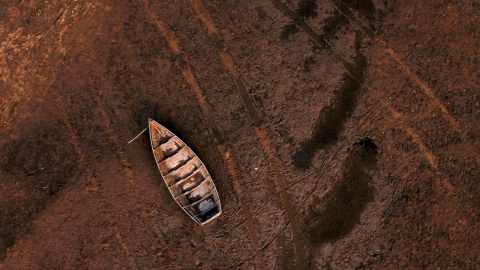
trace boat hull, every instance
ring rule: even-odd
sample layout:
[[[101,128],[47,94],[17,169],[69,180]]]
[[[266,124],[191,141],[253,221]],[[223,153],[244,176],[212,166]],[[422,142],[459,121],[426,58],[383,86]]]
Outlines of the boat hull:
[[[196,222],[201,226],[213,220],[222,213],[221,203],[214,182],[204,164],[196,154],[179,138],[165,127],[153,120],[149,118],[148,125],[152,150],[158,167],[164,181],[173,197],[181,208]]]

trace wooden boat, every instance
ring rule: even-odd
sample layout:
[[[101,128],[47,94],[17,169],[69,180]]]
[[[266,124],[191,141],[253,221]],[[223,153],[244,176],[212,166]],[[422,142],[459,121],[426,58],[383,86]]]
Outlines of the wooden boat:
[[[154,156],[161,174],[172,196],[183,210],[194,220],[200,225],[204,225],[219,216],[222,212],[221,205],[217,190],[211,177],[204,164],[192,150],[179,138],[166,128],[150,118],[148,123],[151,145]]]

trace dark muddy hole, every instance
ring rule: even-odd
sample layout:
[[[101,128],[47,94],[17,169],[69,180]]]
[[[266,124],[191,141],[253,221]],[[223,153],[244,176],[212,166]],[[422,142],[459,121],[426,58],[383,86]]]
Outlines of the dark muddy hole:
[[[333,2],[337,7],[340,11],[341,13],[346,14],[351,14],[350,10],[358,12],[360,16],[364,17],[364,18],[369,20],[371,22],[375,21],[376,13],[375,5],[374,5],[372,0],[333,0]]]
[[[348,18],[341,13],[337,10],[334,10],[331,15],[325,19],[324,20],[323,30],[321,35],[324,40],[329,41],[337,37],[337,34],[340,29],[345,26],[349,24]]]
[[[320,198],[310,206],[311,212],[306,219],[305,228],[309,241],[313,244],[321,244],[327,242],[333,242],[349,234],[352,230],[360,221],[361,214],[366,208],[368,203],[374,200],[375,191],[371,183],[371,174],[376,164],[376,154],[378,148],[370,138],[366,138],[354,144],[342,166],[342,177],[334,185],[330,191],[322,198]]]
[[[298,32],[298,27],[293,23],[286,25],[282,27],[282,31],[280,37],[281,40],[287,40],[289,37]]]
[[[365,56],[360,52],[360,48],[362,40],[362,34],[357,32],[355,40],[356,55],[354,59],[355,68],[343,74],[341,87],[334,91],[334,98],[330,104],[321,109],[313,130],[311,138],[301,143],[300,148],[292,157],[295,167],[304,169],[311,166],[311,162],[315,154],[318,150],[323,149],[337,142],[340,134],[343,131],[345,123],[354,110],[357,104],[357,100],[364,80],[364,72],[367,64]]]
[[[317,11],[318,5],[316,2],[316,0],[301,0],[298,5],[298,8],[296,9],[296,13],[302,17],[305,18],[309,18],[316,17],[318,16]]]

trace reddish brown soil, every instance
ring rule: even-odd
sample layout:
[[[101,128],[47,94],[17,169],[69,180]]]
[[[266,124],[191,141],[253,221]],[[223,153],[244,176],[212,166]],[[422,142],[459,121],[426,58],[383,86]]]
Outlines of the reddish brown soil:
[[[192,0],[170,1],[47,1],[19,0],[2,2],[0,14],[0,269],[478,269],[480,265],[480,184],[480,110],[479,77],[480,63],[479,4],[474,1],[384,1],[310,0],[210,1]],[[215,221],[201,228],[188,218],[171,197],[155,165],[146,134],[132,144],[125,143],[145,127],[149,116],[178,134],[204,160],[218,188],[225,212]]]

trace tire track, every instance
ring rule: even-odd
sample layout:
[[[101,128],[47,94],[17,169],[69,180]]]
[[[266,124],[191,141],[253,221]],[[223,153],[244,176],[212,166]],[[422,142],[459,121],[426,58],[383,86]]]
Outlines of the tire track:
[[[0,44],[0,56],[6,56],[1,58],[7,59],[5,52],[8,56],[8,50],[14,49],[18,52],[25,50],[24,57],[29,58],[28,51],[34,49],[38,50],[37,54],[40,55],[38,62],[48,61],[57,49],[60,55],[64,52],[62,43],[65,33],[72,26],[66,24],[66,14],[73,13],[77,14],[80,9],[78,5],[72,8],[70,4],[68,6],[61,8],[54,21],[44,30],[40,33],[28,35],[23,35],[24,26],[20,27],[8,35],[5,41]],[[38,82],[44,86],[44,89],[52,90],[52,100],[64,127],[60,128],[65,130],[70,144],[78,158],[77,162],[79,170],[68,179],[78,179],[82,171],[81,168],[88,168],[85,164],[85,154],[80,144],[80,140],[74,131],[70,121],[68,119],[68,114],[65,105],[65,99],[55,87],[55,83],[57,80],[57,74],[55,71],[55,66],[48,65],[43,72],[45,74],[50,74],[50,76],[44,76],[38,71],[34,72],[30,71],[35,77]],[[10,121],[15,121],[13,116],[17,102],[28,103],[35,97],[32,96],[33,92],[29,91],[34,85],[25,84],[25,72],[27,72],[33,67],[25,66],[25,62],[32,64],[30,61],[22,61],[14,74],[11,74],[7,64],[5,68],[0,66],[0,73],[4,73],[1,79],[4,83],[9,83],[18,89],[13,91],[9,101],[15,104],[9,115]],[[39,43],[42,39],[43,34],[48,31],[52,31],[57,30],[52,33],[54,37],[54,46],[44,51],[41,50]],[[40,217],[38,212],[27,222],[34,224]],[[63,186],[59,188],[58,192],[65,190],[67,186]],[[70,17],[78,21],[79,19],[74,15]],[[58,197],[51,204],[58,203]],[[12,247],[18,243],[15,238]],[[44,212],[45,208],[42,208],[40,213]],[[67,181],[67,184],[73,185]],[[36,66],[32,69],[35,70]],[[24,71],[18,72],[20,70]]]
[[[217,147],[220,151],[227,165],[228,171],[232,178],[232,182],[236,193],[241,205],[241,209],[244,214],[244,218],[247,222],[247,228],[249,232],[251,241],[256,253],[259,249],[259,242],[254,221],[253,215],[247,207],[248,204],[246,200],[239,182],[236,171],[237,171],[234,161],[231,159],[231,155],[228,149],[223,145],[218,145]],[[263,262],[260,257],[257,261],[257,265],[260,270],[266,269]]]
[[[387,44],[383,39],[377,38],[378,43],[382,45],[383,49],[400,67],[425,93],[428,96],[433,100],[432,103],[440,108],[444,116],[457,131],[460,131],[460,126],[457,120],[453,118],[446,108],[444,104],[436,97],[434,93],[428,85],[420,80],[420,79],[398,56]],[[279,0],[271,0],[277,8],[298,25],[304,29],[304,30],[319,46],[324,47],[330,50],[335,59],[339,60],[349,72],[353,69],[352,65],[336,52],[328,42],[323,39],[321,35],[315,32],[311,26],[301,17],[293,11],[285,4]],[[344,6],[337,1],[332,1],[332,2],[342,14],[356,23],[367,35],[373,39],[375,38],[374,32],[370,27],[366,25],[354,15],[349,8]]]
[[[427,96],[431,98],[433,104],[438,107],[441,111],[444,117],[451,125],[455,130],[461,132],[461,128],[458,122],[448,111],[445,106],[435,95],[430,87],[426,83],[422,82],[418,76],[404,63],[392,49],[387,46],[386,42],[380,39],[378,43],[384,46],[384,51],[396,62],[405,73],[409,77],[422,89]]]
[[[332,155],[328,156],[324,159],[319,167],[314,167],[316,173],[320,173],[320,174],[311,190],[300,204],[300,206],[296,208],[293,214],[294,220],[302,208],[302,207],[310,197],[314,194],[317,189],[318,185],[323,177],[326,171],[326,167],[329,166],[341,149],[342,149],[348,145],[348,143],[352,143],[356,138],[357,140],[359,133],[363,130],[360,130],[353,134],[350,138],[340,145]],[[273,234],[271,238],[259,249],[263,250],[269,247],[277,237],[285,231],[290,223],[290,220],[287,220],[279,230]],[[239,267],[244,263],[257,256],[260,252],[255,252],[247,257],[239,263],[234,266]],[[319,197],[324,197],[330,190],[328,187]],[[305,179],[301,179],[294,183],[293,183],[286,187],[286,189],[299,182]]]
[[[105,212],[106,218],[108,222],[112,227],[113,231],[113,235],[118,242],[118,243],[125,254],[125,259],[131,264],[133,269],[139,269],[135,261],[131,255],[130,251],[121,234],[118,228],[117,224],[107,210]],[[100,202],[100,206],[104,209],[108,208],[105,200],[101,194],[102,192],[101,188],[98,185],[98,181],[94,175],[92,171],[86,168],[88,183],[85,193],[93,192],[97,198]]]
[[[401,127],[407,134],[415,144],[419,147],[420,151],[424,156],[437,175],[437,185],[439,181],[450,193],[454,190],[454,188],[448,177],[441,172],[438,167],[437,157],[426,147],[422,140],[421,136],[412,128],[407,124],[408,122],[407,117],[400,113],[395,110],[391,105],[387,105],[387,109],[389,110],[393,117],[399,121]]]
[[[466,142],[466,133],[461,128],[458,122],[448,111],[446,107],[429,86],[420,79],[401,59],[388,45],[386,41],[380,38],[375,38],[375,32],[367,25],[362,21],[356,17],[352,11],[338,1],[332,0],[332,2],[337,8],[339,12],[356,23],[359,28],[373,40],[377,40],[379,44],[383,47],[383,51],[388,54],[390,59],[393,59],[404,73],[415,82],[431,100],[432,104],[440,109],[444,118],[445,118],[456,131],[460,132],[462,141]],[[352,64],[348,63],[345,59],[336,52],[335,52],[330,44],[322,38],[322,36],[315,32],[309,24],[301,17],[293,11],[285,4],[279,0],[271,0],[274,5],[288,17],[294,21],[298,25],[303,28],[306,33],[320,46],[324,46],[331,51],[332,55],[352,74]],[[476,161],[480,166],[480,157],[478,157],[478,149],[472,149],[472,147],[468,147],[469,152],[473,155],[477,155]]]
[[[23,62],[20,63],[15,71],[11,72],[12,65],[9,63],[8,59],[13,57],[13,54],[9,55],[8,51],[22,51],[26,54],[35,51],[40,51],[40,43],[43,33],[39,34],[24,35],[23,33],[25,26],[21,26],[14,31],[10,33],[0,45],[0,74],[1,79],[4,83],[9,82],[19,90],[13,91],[9,97],[9,101],[14,101],[16,105],[20,101],[27,103],[32,99],[32,94],[27,91],[28,87],[25,82],[30,75],[29,73],[36,73],[40,81],[47,79],[39,75],[40,72],[28,72],[31,67]],[[42,57],[44,59],[48,59],[62,40],[65,32],[69,27],[65,22],[67,13],[77,13],[80,7],[76,6],[70,10],[70,5],[60,10],[59,14],[56,18],[54,22],[50,24],[48,28],[43,32],[57,28],[61,28],[56,33],[51,35],[56,35],[55,46],[47,51]],[[7,122],[7,119],[13,120],[13,116],[15,112],[15,106],[9,110],[8,116],[0,115],[0,121]],[[1,102],[5,102],[3,99]],[[62,26],[57,26],[57,24]]]
[[[283,174],[280,171],[273,152],[270,146],[270,141],[264,124],[253,104],[252,100],[245,89],[245,84],[232,57],[230,55],[223,39],[220,35],[213,20],[205,8],[200,0],[187,0],[207,29],[207,34],[215,45],[220,59],[228,71],[236,86],[236,88],[242,99],[243,103],[246,107],[251,120],[255,127],[255,132],[262,145],[264,151],[266,155],[271,168],[274,173],[277,184],[280,190],[281,200],[291,224],[292,236],[295,247],[295,260],[299,269],[306,269],[306,260],[304,257],[304,249],[300,237],[299,227],[293,214],[294,208],[290,194],[288,194]]]
[[[64,104],[66,104],[64,97],[57,91],[53,93],[57,105],[56,107],[59,112],[60,118],[65,126],[72,146],[75,152],[78,156],[78,164],[79,170],[72,178],[77,178],[83,170],[87,176],[87,186],[84,192],[85,195],[93,191],[98,198],[103,209],[107,209],[105,202],[105,200],[100,193],[98,182],[94,176],[94,172],[85,165],[85,150],[81,147],[79,138],[75,133],[69,119],[69,115]],[[126,256],[126,260],[133,264],[134,266],[136,265],[116,225],[113,218],[107,211],[105,214],[108,222],[113,225],[113,235],[114,235]],[[53,71],[50,80],[50,85],[56,80],[56,76]]]
[[[312,167],[315,169],[314,173],[319,174],[315,182],[313,187],[300,204],[300,206],[296,208],[293,214],[295,219],[302,208],[302,207],[310,197],[314,194],[317,189],[320,182],[326,172],[326,169],[336,157],[338,153],[348,145],[352,143],[359,138],[360,133],[367,127],[366,125],[369,117],[372,119],[368,122],[376,121],[383,111],[382,109],[383,105],[379,104],[374,108],[362,119],[361,124],[357,129],[358,130],[354,133],[346,140],[334,151],[330,152],[330,154],[325,157],[319,167]],[[273,234],[271,238],[266,241],[264,245],[260,249],[260,251],[265,249],[269,247],[277,237],[285,231],[290,223],[290,220],[287,220],[280,228],[278,231]],[[231,267],[238,267],[253,258],[257,256],[260,252],[255,252],[247,257],[236,265],[232,265]],[[309,177],[305,177],[289,184],[289,185],[284,188],[288,189],[297,184],[303,181]],[[332,189],[326,188],[319,197],[322,197]],[[278,192],[271,196],[269,200],[277,196],[282,191],[278,191]],[[265,201],[255,212],[265,205],[269,201]],[[373,111],[377,111],[376,115],[371,118]],[[232,230],[239,226],[239,223],[233,227],[229,230]],[[239,222],[242,223],[243,221]]]
[[[345,123],[353,113],[357,106],[358,98],[363,87],[364,75],[367,63],[366,57],[362,54],[361,49],[362,35],[358,30],[355,34],[354,45],[355,52],[354,61],[356,79],[351,76],[348,72],[344,72],[340,81],[342,84],[334,90],[334,96],[332,100],[320,110],[311,136],[307,139],[300,143],[300,148],[292,157],[294,164],[297,168],[306,169],[310,166],[316,152],[321,149],[326,149],[330,146],[336,143],[340,135],[345,130]]]
[[[387,42],[381,38],[376,38],[379,44],[383,47],[383,51],[387,53],[397,64],[400,68],[408,77],[412,79],[414,83],[418,85],[422,90],[431,100],[434,106],[438,107],[441,111],[444,117],[456,131],[460,132],[463,136],[465,138],[464,132],[462,132],[460,125],[456,119],[449,113],[446,107],[441,100],[437,97],[433,91],[428,85],[427,83],[423,82],[415,72],[413,72],[409,66],[405,64],[394,50],[388,46]],[[332,2],[344,16],[350,19],[356,23],[367,35],[373,39],[375,39],[375,34],[373,30],[356,16],[350,9],[338,1],[334,0],[331,0]]]
[[[216,141],[217,147],[227,165],[227,168],[232,179],[235,191],[239,200],[242,211],[247,222],[247,228],[249,233],[249,237],[252,243],[255,252],[259,252],[259,243],[254,220],[247,203],[237,175],[237,169],[231,157],[228,147],[224,145],[225,139],[222,131],[214,119],[211,106],[205,100],[203,92],[198,84],[185,54],[180,48],[178,39],[173,31],[169,30],[165,24],[161,20],[156,17],[148,7],[148,1],[142,0],[142,3],[147,16],[156,27],[160,33],[165,39],[169,47],[176,58],[177,63],[180,68],[185,79],[190,85],[195,93],[203,114]],[[257,258],[257,266],[261,269],[266,269],[261,258]]]
[[[107,206],[105,200],[101,194],[101,189],[98,184],[98,181],[91,170],[83,164],[83,161],[85,156],[80,146],[78,138],[74,133],[67,114],[65,106],[58,106],[61,113],[61,116],[67,127],[67,130],[70,136],[75,143],[73,143],[75,150],[80,157],[79,161],[80,167],[85,169],[87,176],[87,186],[84,193],[93,192],[99,200],[102,208],[107,209]],[[118,142],[115,138],[113,130],[110,125],[110,121],[106,112],[100,107],[100,111],[105,123],[107,132],[117,151],[117,155],[121,162],[123,168],[129,179],[130,184],[134,184],[133,176],[133,172],[130,168],[132,167],[125,158],[123,152],[118,149]],[[139,269],[131,255],[128,247],[119,231],[116,223],[108,211],[105,211],[105,213],[107,220],[112,226],[114,235],[126,256],[126,260],[132,265],[134,269]],[[57,102],[62,105],[66,104],[65,100],[60,93],[57,93]],[[98,97],[95,98],[97,104],[100,105]],[[62,54],[66,55],[67,51],[63,49]]]
[[[340,53],[336,51],[330,43],[326,41],[324,37],[316,32],[301,16],[292,10],[284,3],[280,0],[270,0],[284,15],[290,19],[297,25],[301,27],[320,48],[324,49],[328,49],[332,57],[341,64],[347,70],[349,75],[360,83],[361,79],[355,71],[355,66],[351,63],[346,60]]]
[[[256,133],[261,142],[268,159],[268,161],[275,175],[276,180],[279,190],[283,206],[284,206],[287,216],[287,217],[290,222],[292,233],[292,237],[294,242],[295,248],[295,255],[298,269],[306,269],[306,260],[304,256],[304,248],[300,238],[300,233],[298,224],[294,214],[294,206],[292,202],[290,194],[287,191],[287,186],[285,182],[283,174],[279,170],[277,163],[270,146],[270,142],[267,136],[267,132],[263,126],[254,128]]]
[[[96,179],[92,170],[85,165],[85,150],[81,147],[79,138],[75,133],[69,119],[69,115],[65,106],[66,100],[58,90],[53,93],[53,95],[57,104],[57,108],[61,119],[66,128],[66,130],[73,148],[78,157],[78,167],[80,168],[79,173],[72,177],[76,179],[83,169],[87,176],[87,186],[84,192],[85,196],[90,192],[94,192],[97,198],[100,202],[100,206],[104,209],[107,209],[105,200],[101,194],[101,189],[98,184],[98,180]],[[138,269],[134,260],[118,228],[116,223],[108,211],[105,211],[105,217],[108,223],[112,225],[113,235],[118,242],[118,243],[125,254],[125,259],[132,265],[134,269]],[[67,53],[63,48],[61,41],[67,27],[60,31],[59,40],[55,42],[60,48],[60,53],[64,55]],[[56,73],[51,70],[51,76],[48,80],[43,83],[53,86],[55,81],[57,80]],[[47,54],[47,58],[52,53],[53,49]],[[66,12],[62,12],[62,20],[64,20],[63,16]],[[56,21],[57,21],[61,18],[59,17]]]
[[[365,129],[367,124],[371,123],[380,118],[384,108],[385,109],[399,96],[399,92],[407,85],[409,79],[406,79],[402,86],[399,90],[390,92],[385,96],[390,96],[386,102],[380,102],[373,106],[358,122],[359,123],[357,129],[351,137],[352,138],[342,143],[338,148],[326,155],[319,167],[315,168],[316,170],[310,173],[306,176],[293,182],[289,183],[286,189],[288,190],[294,186],[302,182],[321,170],[324,166],[326,162],[330,155],[335,155],[348,143],[352,143],[354,138],[361,132]],[[279,195],[281,191],[277,191],[264,200],[260,206],[255,210],[253,211],[254,215],[256,213],[275,197]],[[232,227],[230,230],[234,229],[244,222],[244,220]],[[330,164],[328,162],[327,166]]]
[[[326,169],[331,163],[340,151],[348,145],[354,142],[358,138],[362,131],[366,129],[368,124],[373,122],[379,119],[384,111],[398,96],[400,90],[390,92],[389,94],[390,98],[385,102],[380,102],[369,110],[365,116],[360,120],[356,131],[346,140],[335,149],[335,151],[330,152],[322,161],[319,167],[312,167],[316,170],[311,174],[319,174],[313,187],[294,212],[295,219],[302,208],[302,207],[306,202],[315,192],[320,182],[326,171]],[[290,223],[288,219],[271,238],[267,240],[260,250],[263,250],[269,247],[277,237],[285,231]],[[251,259],[257,256],[260,252],[256,252],[249,255],[243,260],[236,264],[230,267],[239,267]],[[272,195],[257,208],[254,212],[255,213],[273,198],[277,196],[282,191],[278,191]],[[285,189],[289,189],[293,186],[307,179],[309,177],[305,177],[289,184]],[[326,188],[319,197],[323,197],[332,189]],[[243,220],[228,230],[233,230],[245,221]],[[407,84],[406,80],[402,87],[402,90]],[[448,182],[443,184],[448,188]],[[441,181],[445,181],[445,176]]]
[[[124,156],[124,151],[120,149],[118,140],[116,140],[115,133],[111,126],[110,120],[107,113],[100,106],[100,102],[97,97],[95,99],[97,103],[104,122],[106,126],[107,133],[111,141],[113,142],[116,154],[119,159],[123,169],[128,177],[129,184],[134,185],[133,171],[131,170],[131,166]],[[97,196],[103,209],[108,209],[105,200],[101,194],[101,189],[98,184],[98,181],[91,170],[80,162],[80,167],[84,167],[87,175],[87,186],[84,193],[93,192]],[[108,211],[105,211],[107,220],[112,226],[114,235],[124,252],[127,260],[129,262],[134,266],[134,269],[139,269],[135,261],[131,255],[128,247],[118,229],[117,224],[109,213]],[[58,106],[62,113],[62,117],[67,124],[67,128],[70,134],[72,134],[72,138],[77,138],[72,129],[65,110],[64,106]],[[84,154],[79,145],[78,140],[75,147],[79,149],[80,160],[84,161]],[[62,98],[59,94],[57,98],[59,104],[65,104],[63,97]]]
[[[353,142],[362,131],[366,129],[366,125],[373,122],[381,117],[381,113],[383,113],[383,109],[387,108],[398,96],[400,90],[398,91],[393,91],[387,95],[392,97],[386,102],[382,102],[378,103],[373,107],[359,120],[359,124],[356,130],[351,137],[338,146],[335,150],[327,154],[322,161],[319,167],[314,167],[315,170],[304,177],[288,184],[284,189],[287,190],[309,178],[313,175],[317,173],[322,172],[322,176],[323,174],[322,169],[330,165],[330,163],[337,154],[348,144]],[[261,203],[259,207],[253,211],[254,214],[258,212],[269,202],[274,198],[280,195],[282,189],[272,194]],[[228,229],[230,231],[240,226],[245,220],[240,221],[240,222]],[[407,79],[401,88],[403,89],[407,84]],[[219,237],[222,235],[217,235],[214,237]],[[318,184],[318,179],[315,188]],[[329,162],[326,162],[328,158]],[[376,112],[376,114],[372,113]]]
[[[106,111],[102,108],[101,101],[98,96],[95,96],[96,103],[98,104],[98,108],[105,124],[107,133],[113,145],[116,152],[117,157],[119,160],[126,175],[127,175],[129,184],[133,186],[136,184],[133,173],[132,166],[128,161],[125,156],[125,152],[120,145],[120,144],[115,135],[115,131],[112,127],[111,121]]]
[[[223,132],[216,123],[211,105],[206,102],[204,95],[194,75],[191,67],[183,52],[180,47],[179,42],[174,32],[167,28],[167,26],[154,15],[148,8],[148,2],[145,0],[141,0],[145,7],[146,13],[149,18],[166,40],[168,45],[175,57],[185,79],[190,85],[195,93],[201,109],[218,144],[223,144],[225,141]]]
[[[86,167],[84,163],[85,156],[80,145],[79,139],[73,130],[72,125],[71,125],[69,120],[68,119],[68,115],[65,108],[64,104],[66,104],[65,99],[59,94],[61,93],[57,93],[55,95],[56,97],[56,101],[58,105],[57,108],[59,110],[60,116],[66,127],[70,140],[75,152],[78,156],[79,157],[78,161],[79,167]],[[53,81],[57,78],[52,78]]]
[[[404,130],[411,138],[414,143],[417,144],[420,150],[424,155],[429,163],[434,169],[438,169],[438,165],[436,159],[436,158],[433,154],[424,144],[420,136],[410,127],[406,125],[402,125],[404,126]],[[389,105],[388,110],[390,111],[394,118],[400,120],[400,123],[404,123],[406,120],[403,114],[400,113],[396,111],[393,107]]]
[[[113,231],[113,235],[118,242],[122,249],[125,254],[125,259],[132,265],[134,269],[138,269],[138,267],[130,252],[128,247],[123,238],[118,228],[117,224],[107,210],[105,212],[106,218],[108,222],[112,227]],[[105,200],[101,194],[102,192],[101,188],[98,185],[98,181],[90,169],[86,168],[87,178],[88,182],[87,187],[84,193],[93,192],[99,201],[100,206],[104,209],[108,208]]]
[[[107,209],[106,201],[101,194],[101,188],[98,184],[98,181],[94,175],[93,171],[83,164],[85,157],[84,152],[80,146],[78,138],[73,131],[64,104],[66,104],[65,100],[60,93],[56,93],[57,104],[61,104],[58,108],[60,111],[61,116],[67,127],[67,130],[71,138],[74,143],[72,143],[76,152],[79,156],[79,166],[85,168],[87,176],[87,185],[84,193],[93,192],[99,200],[102,208]],[[104,120],[107,132],[117,151],[117,155],[121,162],[123,168],[129,179],[129,183],[133,185],[133,172],[130,168],[132,167],[125,158],[123,152],[118,149],[118,142],[115,138],[113,130],[110,125],[110,121],[106,112],[100,107],[100,112]],[[117,240],[122,249],[125,254],[126,260],[132,265],[134,269],[139,269],[129,250],[120,232],[116,223],[108,211],[105,211],[106,219],[112,226],[114,236]],[[62,53],[65,57],[68,51],[63,48]],[[98,97],[95,98],[97,104],[100,105]],[[106,11],[103,9],[102,14]],[[88,28],[93,24],[91,23]]]
[[[200,0],[188,0],[189,3],[194,10],[196,15],[198,16],[203,23],[207,29],[207,34],[214,44],[221,60],[224,65],[227,69],[235,84],[237,89],[248,112],[254,125],[259,126],[262,121],[249,96],[245,88],[245,85],[241,76],[230,54],[229,54],[224,41],[220,35],[211,17],[208,13],[203,5]]]

